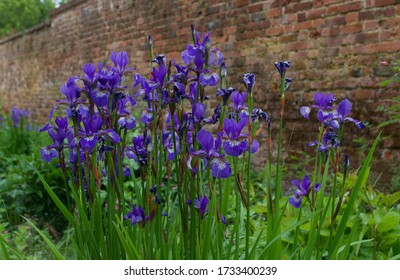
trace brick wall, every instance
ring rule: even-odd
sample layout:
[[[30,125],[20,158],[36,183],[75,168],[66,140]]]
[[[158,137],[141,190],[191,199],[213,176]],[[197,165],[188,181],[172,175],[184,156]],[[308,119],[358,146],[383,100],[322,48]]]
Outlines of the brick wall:
[[[287,74],[295,80],[287,96],[286,143],[291,135],[290,150],[298,149],[306,142],[314,138],[316,128],[310,122],[300,119],[298,111],[301,106],[310,102],[315,91],[333,92],[340,98],[348,97],[352,102],[356,112],[353,116],[369,123],[371,127],[361,132],[350,128],[352,134],[344,138],[355,154],[360,141],[351,141],[355,137],[364,137],[369,144],[379,130],[373,127],[386,117],[379,108],[387,108],[391,97],[399,93],[398,88],[384,89],[378,84],[392,74],[379,61],[399,59],[400,43],[400,0],[327,0],[311,1],[269,0],[265,1],[247,0],[203,1],[173,0],[138,1],[132,0],[73,0],[68,4],[52,11],[50,23],[37,26],[23,33],[0,41],[0,97],[5,110],[13,105],[29,109],[37,120],[43,121],[55,98],[60,98],[59,87],[71,75],[79,73],[83,64],[90,62],[96,63],[108,58],[111,51],[126,50],[130,56],[130,64],[142,73],[148,71],[146,36],[152,33],[155,44],[155,52],[166,54],[169,59],[180,59],[180,53],[191,40],[190,24],[194,23],[198,31],[211,31],[213,43],[224,53],[232,86],[239,88],[242,73],[253,72],[257,75],[255,103],[269,112],[274,120],[277,115],[278,100],[276,79],[277,75],[273,63],[278,60],[292,60],[292,65]],[[399,126],[391,126],[384,131],[386,140],[381,143],[379,153],[380,163],[388,163],[399,157],[400,144]],[[378,169],[385,170],[387,166],[380,164]]]

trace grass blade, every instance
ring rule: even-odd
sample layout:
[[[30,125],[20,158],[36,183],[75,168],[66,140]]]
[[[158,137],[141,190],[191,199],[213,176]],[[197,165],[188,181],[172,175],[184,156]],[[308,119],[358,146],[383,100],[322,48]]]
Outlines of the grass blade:
[[[62,255],[53,243],[47,237],[39,228],[38,229],[34,223],[33,223],[28,219],[24,217],[23,217],[40,235],[43,239],[48,245],[55,256],[58,260],[64,260],[64,258]]]
[[[366,180],[369,173],[370,166],[373,156],[375,149],[380,138],[382,132],[380,132],[373,144],[369,152],[367,157],[364,162],[356,182],[354,187],[352,191],[347,205],[336,233],[335,238],[333,242],[333,248],[328,257],[330,259],[335,256],[336,256],[339,248],[339,244],[344,234],[346,227],[347,222],[350,216],[353,211],[353,207],[357,199],[359,191],[362,185]]]

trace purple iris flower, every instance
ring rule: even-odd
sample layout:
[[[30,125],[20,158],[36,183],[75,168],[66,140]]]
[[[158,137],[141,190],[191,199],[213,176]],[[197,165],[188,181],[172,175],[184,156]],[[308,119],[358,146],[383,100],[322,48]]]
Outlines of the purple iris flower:
[[[98,89],[95,89],[90,92],[90,97],[91,99],[94,103],[95,104],[100,107],[107,107],[109,104],[109,95],[110,95],[108,91],[106,91]]]
[[[122,116],[124,117],[120,117],[118,121],[118,125],[122,128],[129,130],[132,129],[136,127],[136,121],[135,117],[131,116]]]
[[[50,145],[41,149],[40,152],[44,160],[50,162],[54,158],[58,157],[58,151],[62,151],[64,141],[72,131],[72,129],[68,127],[68,118],[60,118],[56,117],[55,122],[56,126],[53,126],[48,123],[38,131],[40,132],[47,131],[54,143]]]
[[[11,117],[13,124],[14,127],[19,127],[20,122],[25,119],[29,116],[29,112],[27,110],[23,110],[15,107],[12,107],[11,112]]]
[[[247,138],[249,136],[246,134],[242,134],[242,130],[248,123],[248,117],[242,117],[238,123],[233,119],[225,119],[223,128],[227,139],[223,146],[225,153],[231,156],[237,157],[241,155],[244,151],[248,150],[249,146]]]
[[[192,114],[194,118],[194,120],[193,118],[194,123],[200,123],[204,120],[205,114],[205,106],[203,103],[197,102],[198,103],[194,103],[192,107]]]
[[[217,139],[214,139],[213,135],[202,128],[198,133],[196,139],[202,145],[202,149],[191,153],[187,162],[188,167],[193,171],[197,171],[197,167],[192,167],[192,163],[193,157],[199,157],[204,159],[205,165],[211,167],[212,176],[215,178],[226,178],[231,176],[231,170],[229,161],[226,160],[224,156],[218,153],[219,148],[221,147],[222,141],[222,132],[219,133]]]
[[[152,61],[155,62],[158,64],[158,68],[154,67],[153,66],[153,70],[152,74],[154,81],[160,83],[161,87],[163,84],[165,79],[166,73],[167,75],[167,70],[165,62],[165,56],[163,55],[157,55],[157,57]]]
[[[56,149],[55,148],[47,147],[43,147],[45,148],[41,148],[40,153],[41,155],[43,160],[47,162],[51,162],[52,159],[58,157],[58,153]]]
[[[222,214],[221,217],[221,222],[226,225],[227,223],[226,218],[224,214]]]
[[[93,64],[85,64],[82,70],[85,74],[82,78],[84,82],[86,82],[91,85],[94,83],[96,76],[95,77],[96,70],[96,66]]]
[[[305,175],[301,183],[299,180],[293,180],[292,183],[297,189],[294,193],[294,196],[289,197],[289,203],[295,207],[295,208],[299,208],[301,204],[302,200],[302,199],[305,195],[307,197],[311,191],[312,190],[316,192],[320,191],[321,184],[316,184],[313,186],[311,186],[311,183],[308,178],[308,175]]]
[[[199,82],[202,86],[211,85],[209,86],[214,86],[218,83],[219,79],[219,78],[218,74],[210,72],[211,71],[203,71],[202,75],[201,73],[199,78]]]
[[[132,211],[130,212],[126,215],[124,217],[125,220],[130,220],[131,224],[132,225],[136,225],[134,224],[139,223],[143,228],[145,224],[149,217],[145,216],[145,214],[143,208],[140,206],[136,207],[135,205],[132,205]]]
[[[144,110],[141,117],[141,122],[144,124],[150,124],[153,120],[153,113],[151,109],[149,108],[148,108]]]
[[[349,117],[347,117],[350,113],[352,109],[352,105],[350,101],[346,99],[341,102],[340,103],[337,108],[336,113],[333,114],[333,119],[335,119],[331,122],[331,126],[337,129],[338,129],[340,125],[343,125],[345,121],[349,121],[354,123],[355,124],[357,128],[361,128],[361,129],[365,128],[365,126],[362,122]]]
[[[314,96],[314,98],[315,104],[309,106],[305,106],[301,107],[300,112],[303,117],[307,119],[309,119],[309,113],[311,112],[311,108],[314,108],[318,110],[318,113],[317,117],[319,121],[324,122],[324,120],[330,116],[329,110],[333,109],[333,104],[336,100],[336,99],[332,93],[325,94],[321,92],[316,92]]]
[[[157,101],[158,99],[158,94],[156,90],[155,89],[161,85],[157,82],[158,83],[154,83],[143,78],[141,82],[141,89],[138,90],[135,96],[136,97],[142,96],[143,94],[143,100],[147,101],[148,102]]]
[[[137,162],[142,166],[146,166],[147,164],[148,156],[148,152],[151,151],[151,137],[142,135],[137,136],[139,137],[133,137],[132,142],[133,140],[133,146],[128,146],[125,153],[126,155],[129,159],[133,159]]]
[[[253,123],[256,119],[260,120],[264,120],[263,121],[269,122],[269,115],[265,112],[262,110],[258,108],[254,108],[252,112],[252,117]]]
[[[235,90],[233,87],[231,87],[227,89],[218,89],[216,94],[217,96],[221,96],[223,101],[224,107],[227,104],[229,99],[231,95]]]
[[[330,148],[335,148],[339,147],[340,143],[337,132],[331,128],[323,134],[321,143],[319,143],[318,151],[321,152],[322,152],[332,149]]]
[[[219,120],[221,116],[222,111],[222,107],[220,102],[214,110],[212,117],[210,119],[206,119],[205,122],[206,123],[216,124]]]
[[[203,219],[208,210],[207,211],[207,206],[209,202],[209,200],[207,196],[199,196],[198,198],[193,201],[193,207],[196,208],[199,214],[201,219]]]
[[[195,38],[195,45],[188,45],[186,50],[183,51],[181,55],[183,62],[188,65],[193,62],[196,67],[195,71],[202,72],[206,61],[206,55],[208,55],[208,66],[219,66],[223,62],[224,58],[222,54],[218,49],[210,47],[211,43],[210,42],[210,33],[203,34],[203,40],[201,40],[200,34],[193,29],[193,34]]]
[[[105,130],[101,130],[103,123],[102,118],[98,115],[94,115],[83,119],[84,130],[79,133],[81,137],[80,142],[81,146],[90,150],[94,148],[98,141],[99,136],[103,135],[107,135],[113,142],[117,143],[121,141],[120,137],[114,130],[110,129]]]
[[[169,131],[163,130],[162,135],[162,142],[163,146],[167,153],[167,159],[171,161],[173,161],[175,157],[175,148],[177,153],[178,155],[180,152],[179,137],[176,133],[175,136],[176,143],[174,148],[173,136],[171,131]]]
[[[126,68],[129,62],[129,58],[126,52],[122,51],[122,52],[117,53],[114,51],[113,51],[110,56],[110,60],[113,62],[115,67],[112,69],[115,70],[120,75],[124,75],[122,74],[126,71],[131,71],[134,69],[130,68]]]
[[[255,75],[252,73],[247,73],[243,75],[243,82],[246,86],[247,90],[248,93],[252,92],[254,84],[255,84],[256,80]]]
[[[247,106],[244,105],[244,104],[247,99],[247,93],[245,92],[239,93],[241,92],[235,91],[231,94],[231,99],[233,103],[229,106],[233,107],[236,112],[239,112],[243,110],[247,110]]]
[[[286,76],[285,75],[286,69],[290,67],[290,61],[278,61],[280,62],[275,62],[275,66],[277,69],[282,79]]]

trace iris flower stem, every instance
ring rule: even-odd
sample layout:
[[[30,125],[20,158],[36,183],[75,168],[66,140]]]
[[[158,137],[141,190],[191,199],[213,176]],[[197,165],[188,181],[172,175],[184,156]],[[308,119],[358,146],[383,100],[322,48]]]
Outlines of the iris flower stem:
[[[175,132],[175,119],[173,115],[171,119],[172,129],[173,145],[175,158],[174,156],[174,162],[176,171],[176,175],[178,190],[178,198],[182,224],[183,233],[184,245],[186,249],[188,244],[187,229],[187,221],[186,217],[187,217],[184,204],[184,200],[182,197],[182,193],[181,188],[182,188],[180,180],[180,173],[178,160],[177,153],[176,139]]]
[[[312,181],[312,185],[315,185],[315,183],[317,180],[317,171],[321,169],[317,167],[321,161],[320,159],[320,155],[318,151],[318,146],[317,148],[316,155],[314,165],[314,173]],[[312,203],[311,207],[314,212],[315,210],[315,191],[313,187],[311,192],[312,198]],[[324,124],[321,124],[320,128],[319,129],[318,143],[320,143],[322,138],[324,128]]]
[[[236,229],[235,234],[236,235],[235,242],[235,255],[234,259],[238,259],[239,257],[239,253],[240,233],[240,229],[239,231],[240,225],[240,220],[242,220],[241,215],[241,206],[240,202],[241,198],[238,190],[236,193],[236,215],[235,224],[234,228]],[[236,180],[236,182],[238,189],[240,188],[237,174],[238,174],[237,159],[237,157],[233,158],[234,167],[234,171]]]
[[[251,90],[248,94],[248,102],[249,118],[249,122],[248,127],[250,140],[249,141],[249,148],[247,162],[247,174],[246,172],[247,178],[246,182],[247,186],[246,195],[247,199],[246,216],[246,228],[245,249],[245,258],[247,259],[249,256],[249,250],[250,228],[250,192],[251,184],[250,175],[251,159],[251,155],[252,145],[254,133],[254,128],[252,120],[252,116],[251,116],[253,108],[253,94]]]
[[[280,225],[279,220],[280,212],[280,208],[279,204],[281,196],[282,191],[281,180],[281,148],[282,142],[283,122],[285,101],[284,90],[284,77],[281,77],[280,90],[280,114],[278,140],[277,154],[276,167],[275,190],[274,206],[273,223],[275,228],[274,232],[278,235],[280,234]],[[277,258],[280,251],[280,239],[278,239],[271,250],[276,253],[275,254],[274,258]],[[273,236],[270,237],[273,238]]]

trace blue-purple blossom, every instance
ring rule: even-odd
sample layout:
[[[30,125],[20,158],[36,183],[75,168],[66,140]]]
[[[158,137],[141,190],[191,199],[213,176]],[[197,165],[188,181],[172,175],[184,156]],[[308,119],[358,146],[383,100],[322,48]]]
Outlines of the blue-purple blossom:
[[[134,69],[130,68],[126,68],[129,62],[129,58],[126,52],[122,51],[122,52],[117,53],[114,51],[113,51],[110,56],[111,61],[114,63],[114,67],[112,69],[118,73],[119,75],[123,75],[125,71],[131,71]]]
[[[252,112],[252,121],[254,122],[256,120],[269,122],[269,115],[267,113],[262,110],[258,108],[254,108]]]
[[[247,73],[243,75],[243,82],[246,86],[248,94],[249,93],[251,93],[253,89],[256,79],[254,74],[252,73]]]
[[[41,148],[40,153],[42,157],[42,159],[46,161],[47,162],[51,162],[52,159],[58,157],[58,153],[56,149],[55,148],[47,147],[43,147],[45,148]]]
[[[243,110],[247,110],[248,109],[247,106],[244,105],[246,100],[247,100],[247,93],[245,92],[239,93],[241,92],[235,91],[231,94],[231,96],[232,104],[230,104],[231,108],[232,106],[236,112],[239,112]]]
[[[248,150],[249,146],[247,138],[249,134],[242,134],[242,130],[248,123],[248,117],[244,117],[238,122],[233,119],[225,119],[223,127],[225,134],[226,139],[223,146],[225,153],[231,156],[237,157],[241,155],[244,151]]]
[[[222,54],[219,50],[215,48],[211,48],[211,43],[209,37],[211,33],[203,34],[203,40],[201,40],[200,34],[193,29],[192,30],[195,43],[194,45],[188,45],[186,49],[182,52],[181,56],[184,63],[188,65],[193,62],[196,68],[192,69],[198,72],[202,72],[204,68],[206,61],[208,66],[219,66],[223,62],[224,58]]]
[[[218,89],[216,94],[217,96],[221,96],[223,101],[223,105],[226,106],[231,95],[235,90],[235,89],[231,87],[227,89]]]
[[[29,115],[29,113],[27,110],[23,110],[15,107],[12,107],[11,112],[11,118],[14,127],[19,127],[21,120],[26,120]]]
[[[333,105],[336,100],[336,99],[332,93],[325,94],[321,92],[316,92],[314,96],[314,100],[315,102],[313,105],[301,107],[300,111],[301,115],[307,119],[309,119],[309,115],[311,111],[312,108],[317,109],[318,113],[317,116],[319,121],[323,122],[326,118],[330,116],[328,112],[329,112],[329,110],[333,109]]]
[[[148,156],[148,152],[150,152],[152,148],[151,147],[151,137],[144,135],[139,135],[138,137],[134,137],[132,138],[133,146],[128,146],[126,152],[125,151],[126,156],[130,159],[134,159],[137,162],[142,166],[146,166],[147,164]]]
[[[221,222],[226,225],[227,223],[226,218],[224,214],[222,214],[221,217]]]
[[[126,215],[124,217],[125,220],[129,220],[131,223],[131,225],[134,225],[139,222],[142,227],[145,225],[146,221],[149,217],[145,215],[143,208],[140,206],[136,207],[135,205],[132,205],[132,211],[130,212]]]
[[[299,180],[293,180],[292,183],[297,189],[296,191],[295,189],[294,196],[289,197],[289,203],[295,207],[295,208],[299,208],[301,204],[303,196],[308,197],[311,191],[317,192],[320,190],[321,184],[316,184],[313,186],[311,186],[311,183],[309,179],[308,180],[308,175],[305,175],[301,183]]]
[[[277,69],[282,79],[286,76],[285,75],[286,69],[290,67],[290,61],[278,61],[280,62],[275,62],[275,66]]]
[[[209,202],[209,200],[207,196],[200,196],[196,199],[187,201],[187,204],[192,205],[193,203],[193,207],[197,209],[198,212],[201,219],[203,219],[208,210],[207,211],[207,206]]]
[[[171,131],[163,130],[162,135],[162,144],[164,149],[167,153],[167,159],[171,161],[173,161],[175,157],[175,150],[177,155],[179,155],[180,152],[179,137],[175,132],[175,148],[174,145],[173,136]]]
[[[332,118],[334,119],[331,123],[332,126],[337,129],[339,128],[339,125],[342,125],[347,121],[353,122],[356,126],[358,128],[365,128],[365,126],[362,122],[349,117],[347,117],[350,113],[352,109],[352,105],[350,101],[348,99],[344,99],[338,106],[336,112],[334,112]],[[336,124],[335,120],[336,121],[338,122]]]
[[[218,150],[221,146],[222,142],[222,132],[219,133],[217,139],[214,139],[213,135],[202,128],[197,134],[196,140],[201,144],[202,147],[203,148],[197,151],[191,152],[189,158],[187,162],[188,167],[193,171],[197,171],[197,167],[195,165],[193,168],[192,163],[193,157],[198,157],[203,158],[205,162],[205,166],[209,166],[211,168],[212,176],[215,178],[226,178],[231,176],[231,170],[229,161],[227,161],[223,155],[219,154]]]
[[[210,85],[210,86],[214,86],[218,83],[219,79],[219,78],[218,74],[210,72],[211,71],[205,71],[200,75],[199,79],[199,83],[203,86]]]
[[[118,121],[118,124],[121,128],[129,130],[132,129],[136,127],[136,121],[135,117],[131,116],[123,116],[125,117],[120,117]]]

